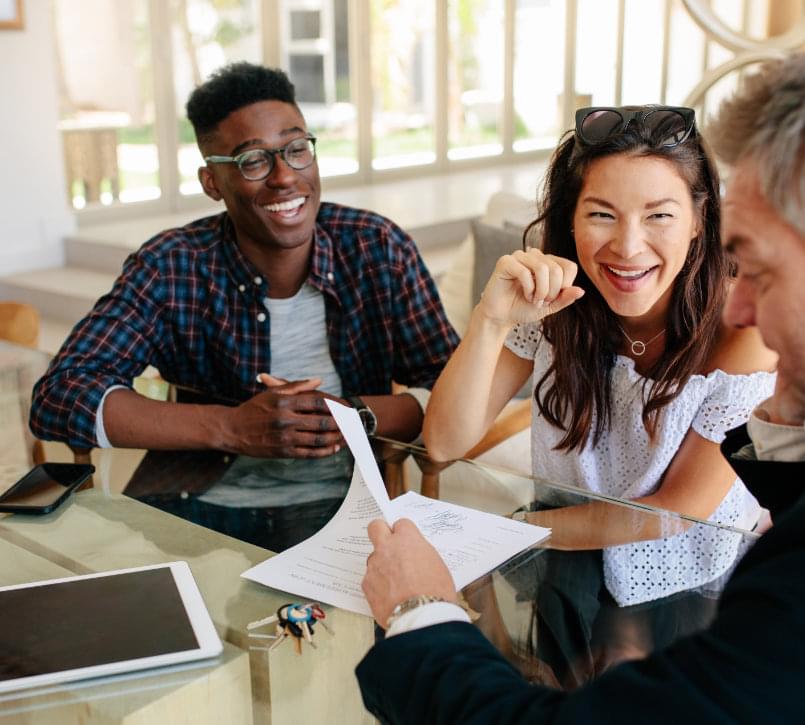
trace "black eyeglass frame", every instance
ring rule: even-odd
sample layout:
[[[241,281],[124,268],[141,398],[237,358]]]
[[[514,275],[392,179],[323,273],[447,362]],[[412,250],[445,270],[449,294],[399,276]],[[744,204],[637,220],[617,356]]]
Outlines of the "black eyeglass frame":
[[[235,156],[213,155],[204,158],[205,163],[234,163],[245,180],[250,181],[262,181],[272,174],[276,165],[276,155],[281,155],[284,162],[291,168],[295,170],[303,170],[310,167],[317,160],[316,149],[317,138],[311,134],[291,140],[283,146],[275,148],[257,148],[249,149]],[[248,177],[242,168],[245,159],[255,154],[255,152],[263,154],[268,162],[268,169],[265,174],[255,178]],[[288,149],[300,141],[308,141],[312,146],[312,157],[310,161],[300,166],[293,163],[287,156]]]
[[[614,107],[596,106],[577,109],[575,113],[575,137],[585,145],[594,146],[602,143],[613,136],[625,131],[634,119],[643,125],[651,115],[657,112],[674,112],[681,116],[685,125],[685,131],[682,138],[672,143],[661,144],[663,148],[672,148],[685,142],[690,138],[696,127],[695,110],[688,107],[682,107],[659,105],[654,105],[632,109],[625,107]],[[621,119],[619,127],[615,128],[603,138],[596,140],[592,140],[585,136],[583,129],[584,122],[591,114],[600,112],[613,112],[619,115]]]

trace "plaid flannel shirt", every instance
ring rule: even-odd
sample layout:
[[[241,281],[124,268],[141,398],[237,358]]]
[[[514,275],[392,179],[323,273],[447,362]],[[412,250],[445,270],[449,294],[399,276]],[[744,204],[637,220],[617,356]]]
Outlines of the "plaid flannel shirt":
[[[115,384],[131,387],[133,378],[152,364],[167,381],[233,400],[242,401],[265,389],[255,380],[258,373],[271,371],[270,317],[263,301],[268,292],[267,283],[239,250],[230,217],[224,212],[157,235],[128,258],[112,289],[74,329],[42,379],[34,386],[30,425],[35,435],[44,440],[60,440],[76,446],[96,446],[95,415],[105,391]],[[323,202],[318,215],[308,282],[324,295],[331,358],[340,376],[344,396],[389,394],[392,380],[411,387],[431,387],[459,340],[445,315],[434,284],[411,238],[388,220],[374,213]],[[305,335],[304,320],[299,320],[299,335]]]

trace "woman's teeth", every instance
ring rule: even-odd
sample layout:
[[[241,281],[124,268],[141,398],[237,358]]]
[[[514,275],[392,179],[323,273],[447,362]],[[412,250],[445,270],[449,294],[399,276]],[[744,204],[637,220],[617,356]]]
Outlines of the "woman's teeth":
[[[611,273],[619,277],[627,279],[636,279],[643,276],[652,270],[654,267],[642,270],[621,270],[606,266],[606,269]]]

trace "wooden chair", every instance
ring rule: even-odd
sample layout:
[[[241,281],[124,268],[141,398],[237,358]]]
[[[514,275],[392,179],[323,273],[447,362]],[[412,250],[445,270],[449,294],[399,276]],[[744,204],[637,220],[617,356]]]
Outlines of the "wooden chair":
[[[12,301],[0,301],[0,339],[20,345],[28,347],[36,348],[39,340],[40,317],[37,309],[31,305]],[[37,465],[45,461],[43,444],[40,440],[32,439],[29,456],[31,464]]]
[[[461,458],[473,460],[518,433],[530,427],[531,421],[531,398],[517,399],[503,411],[494,422],[492,426],[482,439]],[[415,455],[414,457],[422,473],[421,486],[421,494],[438,500],[440,493],[440,475],[441,471],[452,465],[453,461],[437,462],[425,456]]]
[[[36,308],[28,304],[10,301],[0,301],[0,338],[17,344],[29,347],[37,347],[39,337],[40,317]]]
[[[531,421],[531,397],[517,400],[499,415],[486,435],[461,458],[472,460],[495,447],[517,433],[529,428]],[[389,496],[393,498],[409,490],[408,480],[405,474],[404,461],[409,456],[409,451],[390,444],[385,444],[379,449],[379,454],[385,465],[385,480]],[[440,475],[442,471],[452,465],[453,461],[438,462],[433,460],[424,452],[420,453],[414,452],[413,457],[421,471],[421,494],[438,500],[440,492]]]

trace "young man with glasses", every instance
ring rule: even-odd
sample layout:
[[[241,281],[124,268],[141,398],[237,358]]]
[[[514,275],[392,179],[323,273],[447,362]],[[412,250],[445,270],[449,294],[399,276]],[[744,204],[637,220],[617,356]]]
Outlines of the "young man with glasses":
[[[780,355],[774,395],[754,409],[748,424],[727,435],[721,450],[759,500],[771,510],[774,524],[737,565],[720,599],[717,616],[708,628],[641,659],[619,665],[588,684],[568,693],[529,683],[491,645],[457,605],[449,570],[411,522],[399,520],[391,530],[382,520],[371,522],[368,533],[374,544],[363,586],[376,620],[388,630],[386,639],[375,646],[356,669],[367,708],[383,723],[685,722],[803,722],[805,714],[801,685],[805,676],[805,650],[799,645],[805,636],[805,495],[805,332],[801,320],[805,266],[805,54],[800,53],[747,76],[737,96],[724,104],[711,135],[718,154],[734,168],[725,200],[724,244],[737,260],[737,276],[724,312],[725,323],[739,328],[757,325],[765,343]],[[611,130],[628,123],[629,109],[616,109],[622,120],[610,115]],[[600,128],[587,127],[586,143],[596,142]]]
[[[220,70],[192,93],[186,107],[205,161],[198,174],[206,196],[225,204],[226,211],[161,233],[129,258],[111,292],[78,324],[34,392],[31,425],[37,437],[64,441],[74,446],[107,446],[159,449],[213,449],[248,456],[237,463],[247,477],[254,473],[254,458],[279,461],[274,468],[299,472],[290,460],[321,459],[323,468],[344,469],[332,455],[345,453],[342,438],[324,402],[325,397],[343,399],[359,408],[368,433],[404,440],[414,439],[422,427],[422,390],[430,388],[458,341],[412,239],[387,219],[370,212],[323,202],[314,139],[296,103],[293,86],[282,71],[237,62]],[[205,520],[219,509],[248,507],[259,530],[259,509],[283,504],[289,487],[267,491],[255,483],[241,489],[230,468],[229,477],[193,501],[196,518]],[[225,405],[193,405],[151,401],[131,390],[131,381],[150,364],[169,382],[229,403]],[[334,472],[317,470],[304,480],[311,485]],[[408,393],[391,395],[392,380],[408,387]],[[307,500],[318,496],[295,487],[291,494]]]

